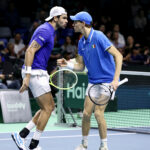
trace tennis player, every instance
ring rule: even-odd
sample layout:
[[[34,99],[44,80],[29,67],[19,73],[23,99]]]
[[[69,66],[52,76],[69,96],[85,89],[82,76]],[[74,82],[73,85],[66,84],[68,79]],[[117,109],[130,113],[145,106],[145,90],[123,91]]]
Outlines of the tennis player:
[[[101,140],[101,144],[99,150],[108,150],[107,141],[107,128],[106,123],[104,117],[104,113],[106,106],[107,105],[101,106],[95,105],[95,104],[91,102],[88,96],[88,91],[89,87],[93,84],[102,83],[108,83],[106,84],[110,86],[110,84],[115,91],[118,87],[118,83],[122,65],[122,56],[119,51],[115,48],[105,35],[100,31],[94,30],[92,27],[92,18],[90,14],[86,12],[79,12],[74,16],[70,16],[71,20],[75,21],[74,22],[73,24],[75,32],[79,32],[83,35],[78,44],[78,54],[76,58],[76,63],[71,63],[71,61],[67,61],[63,58],[57,60],[57,64],[60,66],[66,66],[71,69],[74,70],[79,71],[83,71],[85,67],[85,65],[88,71],[88,79],[89,83],[86,92],[83,115],[82,124],[82,144],[78,146],[75,150],[86,150],[88,146],[88,137],[90,126],[90,118],[93,111],[94,109],[95,116],[98,124],[99,132]]]
[[[56,6],[50,10],[50,14],[48,18],[45,19],[46,22],[37,28],[32,37],[30,41],[29,46],[26,52],[25,57],[25,63],[22,70],[23,82],[21,87],[20,90],[21,93],[25,91],[29,87],[31,90],[33,95],[37,100],[38,103],[40,107],[40,109],[35,115],[25,128],[24,128],[18,133],[14,133],[13,132],[12,137],[15,142],[17,146],[20,150],[28,150],[26,149],[24,141],[25,139],[32,129],[36,126],[36,131],[35,131],[32,139],[31,140],[29,147],[30,150],[41,150],[41,147],[39,147],[39,140],[42,133],[45,127],[54,108],[54,103],[49,84],[49,76],[46,70],[46,69],[48,62],[49,57],[50,59],[51,52],[54,46],[54,42],[55,32],[58,28],[65,28],[67,24],[68,20],[67,19],[67,13],[64,8]]]

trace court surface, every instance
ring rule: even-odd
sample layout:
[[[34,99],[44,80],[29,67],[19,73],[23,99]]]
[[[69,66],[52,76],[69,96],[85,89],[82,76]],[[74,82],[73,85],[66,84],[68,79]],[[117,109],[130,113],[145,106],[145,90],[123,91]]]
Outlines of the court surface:
[[[40,143],[40,147],[41,146],[43,150],[74,150],[77,145],[80,144],[81,140],[81,129],[79,128],[68,128],[68,130],[66,129],[61,130],[45,131],[42,135]],[[150,147],[150,135],[146,134],[127,133],[125,132],[108,131],[108,140],[109,150],[148,150]],[[12,140],[10,134],[11,133],[0,133],[0,150],[17,150],[17,148],[15,144]],[[98,131],[97,129],[91,129],[90,132],[89,138],[89,143],[88,150],[98,150],[99,148],[100,143]],[[32,132],[27,139],[27,141],[26,145],[28,145],[31,138],[33,134],[33,132]]]

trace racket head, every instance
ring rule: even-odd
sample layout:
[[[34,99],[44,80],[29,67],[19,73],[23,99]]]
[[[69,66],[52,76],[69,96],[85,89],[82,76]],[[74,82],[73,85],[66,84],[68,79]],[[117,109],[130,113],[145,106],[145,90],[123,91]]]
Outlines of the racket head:
[[[68,90],[72,88],[77,84],[78,80],[77,74],[73,71],[69,69],[67,69],[63,68],[65,69],[60,69],[56,71],[50,75],[50,85],[51,85],[58,89],[63,90]]]
[[[88,91],[88,95],[90,99],[94,104],[102,106],[100,105],[106,105],[109,101],[111,99],[112,91],[112,87],[110,85],[98,84],[94,84],[91,86],[90,87]]]

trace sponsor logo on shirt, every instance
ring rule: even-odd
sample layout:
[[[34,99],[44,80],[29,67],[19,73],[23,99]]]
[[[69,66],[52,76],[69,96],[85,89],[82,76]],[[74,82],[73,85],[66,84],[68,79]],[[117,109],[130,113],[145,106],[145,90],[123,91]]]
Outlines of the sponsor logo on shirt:
[[[45,40],[43,37],[39,36],[39,40],[40,38],[42,41],[46,41]]]

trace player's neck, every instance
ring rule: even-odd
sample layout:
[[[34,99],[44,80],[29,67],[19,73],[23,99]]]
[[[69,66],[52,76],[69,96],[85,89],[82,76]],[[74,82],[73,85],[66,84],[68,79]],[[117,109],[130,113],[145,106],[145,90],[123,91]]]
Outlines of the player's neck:
[[[49,24],[55,29],[53,30],[57,30],[56,23],[54,22],[49,22]]]
[[[87,39],[91,31],[91,28],[84,28],[82,32],[82,33],[86,39]]]

